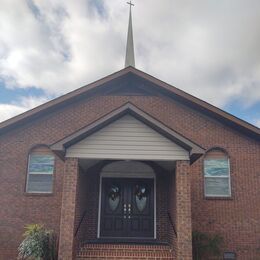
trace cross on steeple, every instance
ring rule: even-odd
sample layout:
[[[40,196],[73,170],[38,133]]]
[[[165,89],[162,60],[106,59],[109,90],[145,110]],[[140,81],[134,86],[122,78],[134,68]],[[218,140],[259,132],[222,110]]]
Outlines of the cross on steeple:
[[[130,8],[129,13],[129,21],[128,30],[127,41],[126,50],[125,67],[126,67],[130,66],[135,67],[135,63],[134,48],[133,34],[132,23],[132,18],[131,9],[134,5],[131,1],[126,3],[129,4]]]
[[[130,10],[133,5],[134,7],[134,5],[131,1],[126,3],[130,5]]]

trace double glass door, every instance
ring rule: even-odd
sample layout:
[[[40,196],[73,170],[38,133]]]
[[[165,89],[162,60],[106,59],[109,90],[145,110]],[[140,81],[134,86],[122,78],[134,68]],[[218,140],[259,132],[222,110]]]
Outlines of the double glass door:
[[[108,238],[154,238],[154,180],[152,179],[105,178],[103,178],[102,181],[101,208],[100,231],[100,236]]]

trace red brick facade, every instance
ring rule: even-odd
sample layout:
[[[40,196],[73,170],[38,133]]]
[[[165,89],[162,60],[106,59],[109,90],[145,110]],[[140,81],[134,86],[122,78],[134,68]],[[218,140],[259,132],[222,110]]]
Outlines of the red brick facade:
[[[74,238],[76,222],[75,216],[76,210],[77,192],[79,184],[78,182],[79,178],[79,169],[78,160],[73,158],[67,158],[65,162],[63,185],[62,203],[61,210],[60,228],[59,245],[59,259],[73,259],[75,251],[74,250],[75,246],[75,242]]]
[[[31,121],[5,133],[0,135],[0,220],[0,259],[16,259],[18,245],[22,239],[23,228],[25,224],[34,223],[43,223],[60,234],[60,259],[72,259],[73,248],[77,247],[77,239],[74,239],[74,233],[84,209],[79,206],[85,203],[84,196],[79,197],[83,188],[75,170],[78,161],[69,159],[64,163],[57,155],[55,162],[54,185],[53,195],[25,194],[28,154],[31,148],[38,144],[50,145],[80,129],[125,103],[130,102],[167,126],[206,149],[214,147],[220,147],[226,150],[230,158],[232,198],[227,199],[208,199],[204,198],[203,179],[203,158],[199,159],[189,167],[185,162],[177,162],[176,176],[172,180],[171,185],[164,184],[168,194],[175,194],[176,198],[168,198],[169,208],[172,213],[178,236],[176,240],[171,229],[167,215],[168,208],[161,203],[162,207],[158,214],[158,230],[161,241],[169,241],[178,259],[191,259],[191,224],[193,230],[198,230],[209,233],[218,233],[224,237],[223,251],[235,251],[238,259],[245,259],[254,260],[259,258],[260,252],[260,175],[260,146],[259,142],[185,105],[164,96],[120,95],[109,95],[94,96],[77,101]],[[80,231],[78,235],[79,240],[96,237],[96,213],[92,210],[87,217],[87,228],[86,233]],[[97,186],[92,186],[87,177],[85,181],[90,193],[97,193]],[[94,208],[97,197],[92,200],[86,199],[86,205]],[[158,199],[163,202],[167,199],[167,194],[160,193]],[[163,183],[171,183],[167,180]],[[176,186],[172,189],[174,182]]]
[[[176,251],[177,259],[192,259],[192,231],[191,208],[191,204],[190,181],[190,166],[188,161],[177,161],[176,164],[175,178],[176,200],[176,210],[175,215],[176,227],[176,231],[178,236],[176,240]]]

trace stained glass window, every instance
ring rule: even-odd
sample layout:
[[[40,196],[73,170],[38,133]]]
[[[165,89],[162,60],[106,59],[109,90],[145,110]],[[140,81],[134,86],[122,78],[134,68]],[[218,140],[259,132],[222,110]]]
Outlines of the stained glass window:
[[[50,154],[36,154],[32,153],[29,157],[28,173],[27,184],[27,192],[32,193],[51,193],[52,191],[53,182],[54,160],[54,156]]]
[[[211,150],[206,156],[204,162],[204,184],[205,196],[212,197],[227,197],[231,195],[230,184],[229,160],[226,154],[223,152],[219,150]]]

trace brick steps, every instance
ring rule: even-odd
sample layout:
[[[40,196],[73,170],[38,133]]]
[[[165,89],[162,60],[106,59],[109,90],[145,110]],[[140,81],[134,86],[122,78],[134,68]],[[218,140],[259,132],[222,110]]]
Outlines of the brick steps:
[[[141,259],[139,260],[149,259],[153,260],[155,259],[159,260],[164,260],[175,259],[172,251],[169,246],[161,245],[142,245],[120,244],[85,244],[80,247],[77,256],[76,260],[91,259],[105,259],[109,260],[116,259],[114,260],[125,259],[123,260],[130,259]]]

